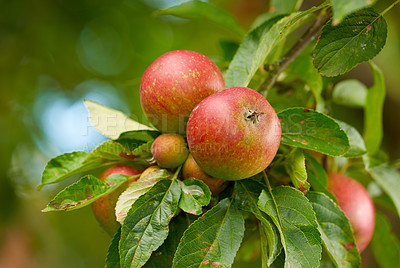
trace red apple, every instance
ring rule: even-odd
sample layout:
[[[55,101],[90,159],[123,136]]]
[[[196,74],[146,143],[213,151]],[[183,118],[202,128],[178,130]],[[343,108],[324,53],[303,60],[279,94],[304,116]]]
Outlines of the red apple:
[[[221,191],[225,189],[226,185],[226,181],[220,179],[214,178],[205,173],[198,165],[195,161],[191,154],[190,154],[185,163],[183,167],[182,173],[184,179],[194,178],[203,181],[209,188],[212,194],[215,195],[219,194]]]
[[[328,189],[336,198],[340,207],[348,218],[353,230],[358,250],[361,252],[367,247],[373,235],[375,223],[375,208],[372,199],[366,190],[358,181],[340,174],[330,173],[332,174],[328,174]]]
[[[250,177],[264,170],[274,158],[280,144],[281,130],[280,122],[274,110],[265,98],[257,92],[251,89],[243,87],[233,87],[214,94],[201,101],[192,112],[188,121],[187,130],[187,137],[189,148],[196,162],[205,172],[213,177],[226,180],[238,180]]]
[[[109,235],[113,236],[117,230],[120,224],[116,221],[115,212],[115,208],[118,198],[123,191],[133,182],[137,180],[137,177],[126,182],[113,192],[109,194],[98,199],[92,203],[92,209],[96,218],[102,227]],[[111,175],[116,174],[120,174],[128,176],[134,176],[142,173],[142,171],[134,168],[128,165],[119,164],[111,167],[104,171],[99,177],[99,179],[104,180]]]
[[[151,152],[159,167],[166,168],[175,168],[183,164],[187,158],[188,154],[189,153],[184,139],[181,135],[173,133],[166,133],[168,134],[163,134],[157,137],[154,141],[151,147]]]
[[[225,88],[224,80],[221,72],[215,64],[207,57],[197,52],[184,50],[177,50],[166,53],[157,59],[147,68],[142,77],[140,89],[140,99],[142,108],[149,121],[158,129],[163,132],[175,132],[184,133],[186,128],[185,124],[193,108],[202,100],[208,96]]]

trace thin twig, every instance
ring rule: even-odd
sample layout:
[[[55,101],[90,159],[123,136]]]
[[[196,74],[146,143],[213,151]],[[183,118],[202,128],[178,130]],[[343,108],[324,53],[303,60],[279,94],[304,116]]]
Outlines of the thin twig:
[[[309,28],[299,40],[290,50],[286,55],[274,69],[274,71],[270,73],[262,84],[259,88],[259,91],[267,91],[272,88],[279,76],[288,66],[301,52],[311,42],[315,39],[324,25],[330,17],[327,13],[325,9],[322,10],[314,24]]]

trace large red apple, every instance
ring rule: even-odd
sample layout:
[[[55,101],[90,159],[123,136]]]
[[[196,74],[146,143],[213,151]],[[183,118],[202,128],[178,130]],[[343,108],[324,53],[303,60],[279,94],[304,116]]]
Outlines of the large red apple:
[[[142,108],[149,121],[158,129],[163,132],[175,132],[184,133],[186,128],[186,122],[193,108],[202,100],[208,96],[225,88],[224,80],[221,72],[215,64],[207,57],[197,52],[184,50],[175,50],[167,53],[158,58],[147,68],[142,77],[140,89],[140,99]]]
[[[109,194],[98,199],[92,203],[92,209],[96,218],[100,224],[103,229],[109,234],[113,236],[117,230],[120,224],[116,221],[115,212],[115,207],[117,202],[120,195],[129,185],[131,183],[137,180],[137,177],[126,182],[113,192]],[[128,165],[119,164],[111,167],[104,171],[99,177],[99,179],[104,180],[111,175],[116,174],[120,174],[128,176],[134,176],[143,172],[134,168]]]
[[[280,144],[281,130],[280,122],[274,110],[265,98],[257,92],[251,89],[243,87],[233,87],[214,94],[201,101],[192,112],[188,121],[187,130],[187,139],[190,150],[197,164],[207,173],[213,177],[226,180],[238,180],[252,176],[264,170],[274,158]]]
[[[354,232],[357,247],[360,253],[367,247],[373,235],[375,223],[375,208],[372,199],[364,187],[356,180],[340,174],[330,173],[332,174],[328,174],[328,189],[336,198],[340,207],[348,218]]]

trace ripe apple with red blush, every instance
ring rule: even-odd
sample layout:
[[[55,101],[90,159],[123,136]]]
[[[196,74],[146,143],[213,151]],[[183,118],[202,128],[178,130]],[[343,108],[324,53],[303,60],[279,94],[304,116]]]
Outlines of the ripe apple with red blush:
[[[132,183],[139,178],[132,178],[123,184],[118,188],[114,191],[107,195],[103,196],[92,203],[92,209],[97,220],[100,224],[103,229],[111,236],[113,236],[119,227],[120,225],[116,220],[115,212],[115,208],[118,198],[123,191]],[[99,177],[99,179],[104,181],[106,179],[111,175],[115,174],[119,174],[129,176],[133,176],[141,174],[143,170],[136,169],[128,165],[123,164],[119,164],[106,169]]]
[[[153,157],[159,167],[164,168],[175,168],[183,164],[187,158],[189,153],[183,136],[173,133],[167,133],[161,135],[156,138],[152,144],[151,148],[151,152],[153,155]]]
[[[280,143],[281,131],[280,122],[274,110],[265,98],[254,90],[244,87],[233,87],[214,94],[201,101],[193,110],[189,118],[187,126],[187,140],[190,151],[195,161],[206,173],[215,178],[227,180],[238,180],[250,177],[264,170],[270,163],[276,154]]]
[[[372,199],[365,188],[357,181],[349,177],[340,174],[330,173],[328,176],[328,189],[336,198],[339,206],[348,218],[353,230],[358,251],[361,252],[367,247],[373,235],[375,224],[375,208]]]
[[[186,121],[194,107],[202,100],[208,96],[224,89],[225,85],[224,79],[221,72],[215,64],[207,57],[197,52],[185,50],[177,50],[168,52],[158,58],[147,68],[142,77],[140,88],[140,100],[143,111],[147,118],[156,128],[162,132],[167,132],[184,133],[186,128]]]

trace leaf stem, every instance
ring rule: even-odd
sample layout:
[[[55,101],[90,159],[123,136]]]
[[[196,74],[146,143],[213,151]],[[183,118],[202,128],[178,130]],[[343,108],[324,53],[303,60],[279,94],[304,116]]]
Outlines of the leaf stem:
[[[271,194],[272,194],[271,190],[272,191],[271,185],[270,185],[268,177],[265,171],[266,170],[262,171],[264,179],[266,183],[268,189]]]
[[[398,0],[394,2],[387,8],[382,12],[379,14],[382,16],[385,14],[397,4],[400,3],[400,0]]]
[[[173,180],[177,179],[178,176],[181,170],[182,166],[182,165],[178,167],[173,176],[172,179]]]
[[[286,152],[282,153],[276,161],[272,163],[269,167],[271,169],[279,165],[284,159],[294,148],[295,147],[290,147]]]
[[[301,52],[302,50],[306,48],[308,44],[314,40],[324,25],[330,18],[330,12],[327,12],[325,7],[320,13],[314,24],[308,29],[294,46],[290,50],[286,55],[280,62],[276,67],[274,71],[269,74],[259,88],[259,91],[266,91],[270,90],[277,80],[279,76],[288,66]]]

